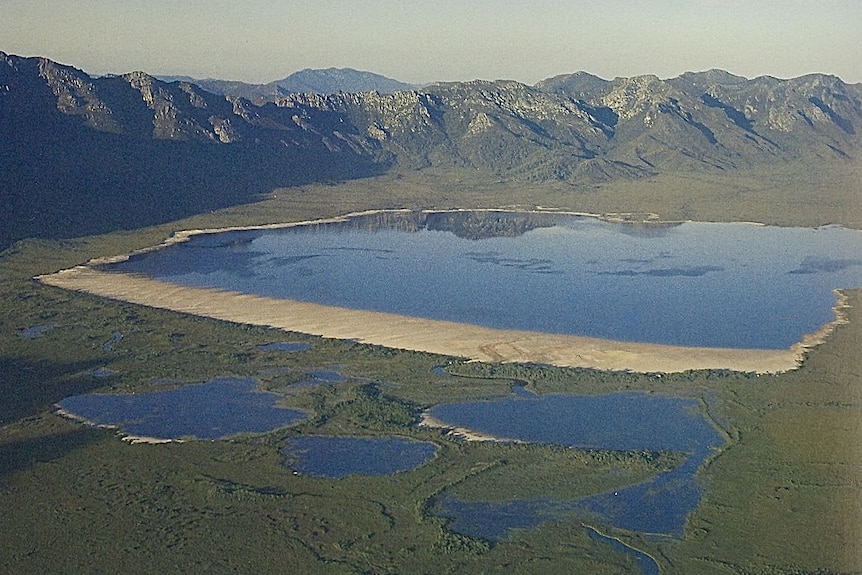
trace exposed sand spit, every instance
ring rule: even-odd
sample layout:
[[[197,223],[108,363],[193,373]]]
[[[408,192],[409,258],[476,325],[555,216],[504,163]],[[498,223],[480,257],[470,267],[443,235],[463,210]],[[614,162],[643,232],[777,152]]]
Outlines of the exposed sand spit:
[[[112,299],[234,322],[266,326],[331,338],[352,340],[394,348],[427,352],[491,362],[531,362],[562,366],[645,372],[677,372],[699,369],[726,369],[745,372],[774,373],[793,369],[798,366],[807,347],[822,339],[827,330],[787,350],[758,350],[688,347],[614,341],[602,339],[511,330],[502,330],[452,322],[409,317],[393,314],[341,308],[289,300],[269,298],[213,289],[184,287],[138,275],[102,272],[87,266],[77,267],[36,278],[44,284],[92,294]]]

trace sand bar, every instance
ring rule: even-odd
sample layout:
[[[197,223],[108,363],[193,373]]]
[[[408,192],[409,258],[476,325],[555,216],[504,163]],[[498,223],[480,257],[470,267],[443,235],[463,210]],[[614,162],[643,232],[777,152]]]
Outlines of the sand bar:
[[[434,353],[488,362],[531,362],[566,367],[582,367],[606,370],[667,373],[703,369],[725,369],[744,372],[776,373],[795,369],[800,363],[807,348],[820,342],[831,330],[831,324],[787,350],[735,349],[673,346],[514,330],[503,330],[447,321],[433,320],[264,297],[214,289],[185,287],[133,274],[103,272],[88,266],[79,266],[36,278],[44,284],[127,302],[234,322],[265,326],[330,338],[351,340],[393,348]],[[837,318],[842,318],[840,307],[836,309]]]
[[[447,436],[465,441],[486,442],[511,443],[522,443],[524,441],[505,438],[501,438],[476,432],[467,428],[452,426],[436,419],[427,411],[421,413],[421,419],[418,425],[420,427],[440,429],[444,431]]]

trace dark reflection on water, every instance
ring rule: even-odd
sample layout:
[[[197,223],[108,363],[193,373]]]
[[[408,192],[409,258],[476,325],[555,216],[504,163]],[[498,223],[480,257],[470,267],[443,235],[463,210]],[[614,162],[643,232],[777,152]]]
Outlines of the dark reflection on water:
[[[697,471],[714,450],[723,444],[723,438],[699,411],[697,400],[642,393],[620,393],[601,396],[548,395],[528,397],[523,394],[495,401],[467,402],[437,406],[428,411],[434,418],[453,427],[465,428],[487,435],[527,441],[597,449],[674,451],[689,454],[681,465],[648,481],[613,491],[570,501],[552,501],[544,498],[498,502],[462,502],[449,494],[437,498],[435,511],[440,515],[451,519],[450,527],[456,531],[493,540],[504,538],[511,529],[532,527],[551,519],[590,517],[617,527],[644,533],[681,537],[686,518],[697,506],[703,492],[696,479]]]
[[[862,259],[820,257],[809,256],[803,259],[799,267],[789,272],[791,274],[803,274],[832,273],[844,271],[850,268],[862,266]]]
[[[254,257],[265,256],[265,252],[253,249],[254,241],[264,235],[262,231],[253,230],[195,235],[190,241],[181,244],[182,248],[156,250],[130,256],[128,260],[115,265],[120,268],[129,267],[138,273],[153,277],[174,277],[181,276],[193,270],[197,273],[208,274],[217,272],[227,266],[235,273],[245,275],[255,275]],[[110,269],[115,266],[107,265],[104,269]]]
[[[497,251],[491,251],[487,252],[469,252],[465,254],[468,259],[480,264],[491,264],[503,267],[513,268],[522,271],[535,273],[558,274],[564,273],[560,270],[554,268],[554,262],[546,258],[531,258],[527,259],[508,257]]]
[[[69,397],[58,403],[62,409],[93,424],[117,427],[128,434],[163,439],[175,439],[191,437],[199,439],[219,439],[243,433],[264,433],[299,422],[307,416],[303,411],[278,407],[275,403],[282,397],[275,393],[255,391],[256,381],[247,378],[219,377],[202,384],[188,385],[174,389],[140,394],[88,394]]]
[[[324,436],[299,436],[289,440],[282,452],[286,459],[286,464],[295,471],[314,476],[338,478],[356,474],[361,475],[388,475],[412,469],[425,463],[433,458],[437,448],[431,443],[396,437],[376,437],[372,438]]]
[[[707,274],[711,272],[718,272],[723,271],[723,268],[716,266],[684,266],[686,267],[664,268],[656,268],[644,270],[629,270],[602,272],[598,272],[598,275],[626,276],[631,277],[640,275],[658,277],[699,277]]]
[[[745,224],[681,223],[614,223],[574,215],[495,212],[404,212],[364,215],[344,222],[195,236],[185,243],[135,257],[105,269],[134,272],[188,286],[211,287],[261,295],[487,326],[677,345],[740,348],[788,348],[833,318],[834,289],[862,286],[862,232],[834,227],[815,229],[783,228]]]

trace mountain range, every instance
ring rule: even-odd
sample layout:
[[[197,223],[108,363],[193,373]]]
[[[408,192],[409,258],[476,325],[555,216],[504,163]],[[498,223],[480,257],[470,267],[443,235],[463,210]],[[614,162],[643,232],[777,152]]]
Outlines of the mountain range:
[[[342,92],[354,93],[374,91],[385,94],[417,88],[418,87],[374,73],[347,68],[329,68],[325,69],[305,69],[291,74],[283,79],[263,84],[251,84],[242,82],[216,79],[197,79],[186,76],[158,76],[158,79],[168,82],[180,81],[197,85],[209,92],[233,98],[244,98],[257,103],[295,92],[306,93],[331,94]]]
[[[278,186],[366,177],[390,171],[435,168],[471,168],[490,177],[532,182],[563,181],[575,188],[678,171],[724,172],[798,162],[858,162],[862,148],[862,84],[848,84],[833,76],[816,74],[790,79],[763,77],[748,79],[719,70],[684,74],[672,79],[644,76],[606,80],[583,72],[553,77],[531,86],[513,81],[480,81],[434,84],[418,89],[392,84],[364,90],[383,77],[346,70],[306,71],[242,96],[223,81],[163,80],[142,72],[94,78],[81,70],[41,58],[26,58],[0,53],[0,196],[4,205],[0,219],[0,250],[24,237],[69,237],[157,223],[254,199]]]

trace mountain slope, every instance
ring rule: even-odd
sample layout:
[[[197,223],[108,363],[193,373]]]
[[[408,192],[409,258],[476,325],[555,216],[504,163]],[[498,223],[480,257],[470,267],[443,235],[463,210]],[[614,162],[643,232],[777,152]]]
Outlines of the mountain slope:
[[[230,101],[185,83],[168,84],[141,73],[94,79],[79,70],[40,59],[0,55],[0,195],[4,207],[0,219],[0,249],[23,237],[70,237],[169,221],[189,215],[248,201],[279,186],[373,175],[387,168],[385,156],[366,139],[356,137],[346,128],[338,132],[310,130],[298,126],[288,111],[271,104],[259,108],[242,100]]]
[[[326,94],[342,92],[352,93],[365,92],[378,92],[384,94],[390,94],[398,91],[411,90],[414,86],[378,74],[346,68],[328,68],[326,69],[305,69],[294,73],[275,83],[281,93],[300,92],[308,92]]]
[[[609,157],[666,169],[740,169],[771,162],[826,159],[850,159],[858,156],[861,145],[855,126],[862,126],[862,86],[846,84],[836,77],[814,75],[788,80],[765,77],[748,80],[717,69],[701,73],[688,73],[667,81],[650,76],[600,81],[578,75],[548,79],[537,87],[571,98],[602,111],[614,131],[614,145]]]
[[[849,85],[832,76],[813,75],[787,80],[764,77],[749,80],[718,70],[685,74],[667,81],[651,76],[605,80],[582,72],[548,79],[532,87],[513,81],[481,81],[435,84],[419,90],[322,93],[296,92],[272,95],[254,104],[247,98],[218,95],[185,81],[165,82],[140,72],[94,79],[78,69],[37,58],[21,58],[0,53],[0,186],[4,207],[0,220],[0,247],[27,236],[67,237],[172,220],[190,214],[253,199],[274,187],[368,176],[392,169],[467,168],[490,177],[533,182],[564,181],[577,190],[612,181],[679,172],[723,173],[784,165],[859,164],[862,151],[862,85]]]
[[[593,184],[620,178],[640,177],[665,171],[728,171],[796,161],[856,161],[862,147],[857,127],[862,125],[862,85],[848,85],[833,77],[817,75],[789,80],[766,78],[747,80],[717,70],[664,81],[652,75],[606,81],[583,73],[551,79],[532,87],[509,81],[436,84],[415,93],[318,95],[290,94],[274,100],[278,106],[304,108],[311,118],[320,110],[334,111],[350,119],[357,132],[377,141],[382,148],[391,152],[402,166],[467,166],[498,176],[535,181],[562,180],[577,184]]]

